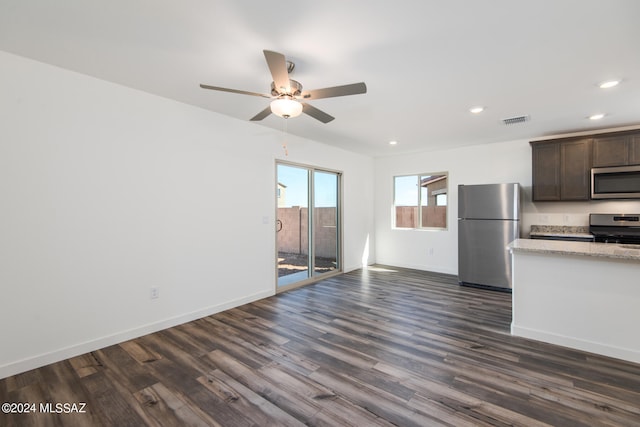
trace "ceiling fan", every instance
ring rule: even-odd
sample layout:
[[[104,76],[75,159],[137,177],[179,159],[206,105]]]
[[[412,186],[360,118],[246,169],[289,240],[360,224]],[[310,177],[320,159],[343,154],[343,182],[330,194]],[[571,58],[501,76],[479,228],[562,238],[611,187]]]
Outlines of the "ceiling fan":
[[[364,82],[306,91],[299,82],[289,79],[289,74],[295,66],[292,62],[288,62],[283,54],[264,49],[264,55],[273,79],[271,86],[271,95],[259,93],[200,84],[201,88],[240,94],[263,97],[272,99],[270,105],[249,120],[254,121],[262,120],[272,113],[284,118],[298,117],[302,112],[324,123],[332,121],[334,117],[302,101],[366,93],[366,86]]]

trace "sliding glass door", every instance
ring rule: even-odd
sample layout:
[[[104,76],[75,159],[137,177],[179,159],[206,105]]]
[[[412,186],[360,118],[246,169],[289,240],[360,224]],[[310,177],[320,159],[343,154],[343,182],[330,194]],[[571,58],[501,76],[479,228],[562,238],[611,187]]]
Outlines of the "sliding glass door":
[[[318,276],[331,272],[340,270],[340,173],[318,169],[307,166],[277,162],[277,224],[276,229],[277,251],[278,288],[287,287],[315,280]]]
[[[313,173],[313,227],[313,271],[317,274],[325,273],[337,269],[338,265],[338,187],[339,175],[335,173],[315,170]]]
[[[309,249],[309,213],[310,178],[309,169],[285,164],[277,164],[277,221],[276,226],[277,248],[278,287],[308,279],[310,270]]]

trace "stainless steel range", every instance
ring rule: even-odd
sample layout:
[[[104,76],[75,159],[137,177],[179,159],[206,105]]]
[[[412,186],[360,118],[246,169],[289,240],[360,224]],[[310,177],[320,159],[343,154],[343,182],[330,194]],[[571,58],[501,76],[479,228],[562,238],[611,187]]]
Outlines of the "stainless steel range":
[[[640,244],[640,214],[590,214],[590,223],[589,230],[594,236],[596,242],[630,244]]]

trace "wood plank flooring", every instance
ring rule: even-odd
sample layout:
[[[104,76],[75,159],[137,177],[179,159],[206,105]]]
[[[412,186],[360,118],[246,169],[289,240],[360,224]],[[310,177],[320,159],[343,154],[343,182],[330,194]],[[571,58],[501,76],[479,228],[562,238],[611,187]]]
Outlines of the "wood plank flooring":
[[[389,267],[377,266],[343,275],[189,323],[5,379],[0,382],[0,402],[86,403],[85,413],[56,413],[0,414],[1,426],[356,426],[640,426],[640,365],[510,336],[511,295],[458,286],[453,276]]]

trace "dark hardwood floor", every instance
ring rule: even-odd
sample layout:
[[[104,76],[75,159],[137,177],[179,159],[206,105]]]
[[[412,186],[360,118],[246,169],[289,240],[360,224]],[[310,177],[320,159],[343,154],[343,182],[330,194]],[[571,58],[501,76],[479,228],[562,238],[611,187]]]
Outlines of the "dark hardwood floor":
[[[1,380],[0,402],[52,403],[87,403],[83,413],[47,413],[39,410],[26,414],[0,414],[1,426],[249,426],[299,425],[356,426],[513,426],[640,426],[640,365],[510,336],[511,295],[458,286],[454,277],[399,268],[380,266],[347,274],[150,335]]]

